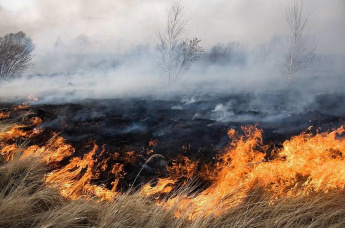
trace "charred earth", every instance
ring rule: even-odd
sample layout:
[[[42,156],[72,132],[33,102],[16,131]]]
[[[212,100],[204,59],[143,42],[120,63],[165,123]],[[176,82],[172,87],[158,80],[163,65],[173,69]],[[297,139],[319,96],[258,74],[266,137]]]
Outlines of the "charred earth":
[[[62,159],[59,163],[54,165],[52,169],[67,165],[72,157],[81,157],[89,152],[93,145],[99,145],[93,155],[95,162],[93,168],[97,175],[93,177],[91,182],[109,189],[113,188],[117,178],[116,191],[124,192],[130,188],[137,188],[150,181],[154,184],[160,178],[164,178],[174,175],[179,175],[179,181],[186,181],[195,178],[204,186],[208,186],[211,181],[207,174],[202,170],[203,164],[214,164],[231,140],[227,134],[229,128],[241,132],[241,126],[255,125],[263,131],[263,144],[267,146],[260,150],[265,155],[264,159],[268,161],[276,155],[270,153],[273,148],[281,147],[284,141],[308,129],[313,133],[339,128],[343,123],[342,119],[345,115],[345,94],[318,93],[313,95],[309,93],[285,91],[280,92],[226,94],[222,93],[194,96],[172,96],[159,99],[153,97],[97,100],[89,99],[73,103],[57,104],[41,104],[39,100],[30,102],[20,107],[13,104],[2,103],[0,112],[9,114],[3,121],[12,122],[21,122],[17,118],[25,114],[27,118],[39,117],[43,122],[33,128],[42,132],[32,137],[27,145],[38,145],[43,146],[56,133],[75,149],[75,153]],[[166,168],[177,164],[182,166],[193,165],[193,172],[180,167],[178,170]],[[21,130],[27,130],[31,127],[25,126]]]

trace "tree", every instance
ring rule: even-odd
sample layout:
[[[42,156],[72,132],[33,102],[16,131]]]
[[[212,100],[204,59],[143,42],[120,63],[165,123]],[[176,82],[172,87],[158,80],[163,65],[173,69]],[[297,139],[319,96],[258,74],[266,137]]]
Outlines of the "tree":
[[[181,38],[188,21],[185,18],[183,13],[184,7],[181,3],[181,1],[174,1],[171,6],[168,12],[167,17],[166,26],[164,30],[159,32],[158,36],[159,38],[159,43],[157,48],[159,53],[159,64],[161,68],[163,75],[167,76],[170,84],[178,82],[182,77],[186,71],[190,68],[193,63],[199,59],[199,53],[204,51],[199,45],[200,41],[198,38],[196,38],[190,40]]]
[[[292,77],[298,72],[303,70],[307,68],[312,62],[315,56],[314,52],[316,48],[316,44],[312,45],[309,45],[309,35],[304,33],[308,22],[309,14],[304,15],[303,10],[303,1],[293,0],[286,8],[286,18],[290,32],[290,35],[287,47],[287,50],[284,59],[283,68],[286,72],[288,83],[290,85]]]
[[[14,34],[12,33],[8,34],[3,37],[0,37],[0,78],[9,78],[13,76],[21,74],[25,70],[32,65],[31,60],[32,62],[32,51],[34,50],[34,46],[31,40],[31,38],[27,37],[24,32],[19,32]]]
[[[239,42],[231,42],[226,45],[219,43],[215,45],[211,48],[209,53],[207,53],[206,57],[207,55],[208,60],[214,64],[224,65],[229,64],[244,64],[245,62],[245,56],[243,48],[240,44]]]

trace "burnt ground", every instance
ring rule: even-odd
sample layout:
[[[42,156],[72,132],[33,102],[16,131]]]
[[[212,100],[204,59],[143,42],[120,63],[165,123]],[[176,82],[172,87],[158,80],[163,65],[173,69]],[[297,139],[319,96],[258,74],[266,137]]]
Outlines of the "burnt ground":
[[[230,141],[226,131],[232,128],[241,132],[241,126],[257,124],[258,128],[263,129],[264,142],[279,147],[283,141],[306,130],[309,126],[313,126],[312,131],[324,131],[342,126],[345,115],[345,94],[339,93],[309,93],[285,91],[278,92],[231,94],[211,94],[195,96],[178,96],[161,99],[148,97],[142,98],[114,99],[95,100],[90,99],[72,103],[60,104],[46,104],[34,103],[28,108],[20,111],[24,112],[31,110],[34,116],[39,116],[43,121],[39,128],[45,129],[40,139],[33,139],[32,143],[42,143],[50,137],[52,132],[59,132],[67,141],[75,147],[77,152],[74,156],[80,156],[90,150],[89,146],[94,140],[99,147],[104,146],[106,153],[101,154],[100,150],[96,155],[99,161],[108,158],[108,163],[119,163],[124,164],[126,174],[124,179],[120,182],[119,188],[125,189],[131,184],[147,159],[154,154],[162,154],[164,158],[159,158],[147,164],[135,184],[158,177],[163,177],[167,175],[165,166],[175,160],[181,160],[180,155],[187,156],[193,161],[199,161],[199,164],[212,162],[217,154],[221,153]],[[95,182],[106,182],[106,187],[114,180],[109,172],[103,172]],[[0,111],[12,110],[13,104],[1,103]],[[120,154],[118,158],[113,158],[114,153]],[[9,118],[14,118],[13,113]]]

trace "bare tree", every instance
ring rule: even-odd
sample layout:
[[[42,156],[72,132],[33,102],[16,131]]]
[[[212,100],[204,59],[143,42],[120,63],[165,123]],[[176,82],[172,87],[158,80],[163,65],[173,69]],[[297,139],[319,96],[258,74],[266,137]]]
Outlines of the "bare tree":
[[[0,78],[8,78],[21,73],[33,64],[31,62],[32,60],[32,51],[34,50],[34,46],[30,38],[26,36],[24,32],[19,32],[14,34],[12,33],[8,34],[3,37],[0,37]]]
[[[292,2],[287,5],[286,10],[286,18],[289,28],[290,32],[290,36],[288,41],[287,50],[284,59],[283,68],[286,73],[286,76],[288,81],[288,85],[290,85],[292,77],[298,72],[303,70],[309,66],[312,62],[315,56],[314,52],[317,44],[311,45],[309,43],[309,34],[305,32],[309,18],[309,14],[304,15],[303,10],[303,0],[292,0]]]
[[[164,30],[159,32],[158,36],[159,38],[158,50],[159,52],[159,64],[161,68],[163,75],[167,76],[170,84],[175,83],[179,80],[190,67],[199,57],[199,53],[204,51],[199,45],[200,40],[196,38],[189,40],[182,37],[184,31],[187,24],[188,20],[186,20],[183,12],[184,8],[180,1],[174,1],[171,6],[168,12],[167,17],[166,26]]]

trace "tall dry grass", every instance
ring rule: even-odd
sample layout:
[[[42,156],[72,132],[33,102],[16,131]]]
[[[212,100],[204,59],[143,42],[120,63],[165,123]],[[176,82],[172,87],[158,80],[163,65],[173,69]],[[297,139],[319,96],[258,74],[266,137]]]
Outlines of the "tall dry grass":
[[[62,198],[56,189],[45,186],[44,179],[46,169],[42,163],[32,158],[28,158],[24,160],[16,159],[7,163],[2,162],[0,169],[0,227],[88,227],[186,227],[188,222],[179,219],[175,219],[171,211],[165,209],[157,205],[151,200],[138,194],[125,194],[118,197],[113,203],[99,202],[92,200],[81,200],[73,201]]]
[[[16,159],[7,163],[1,160],[0,173],[0,227],[105,227],[191,227],[298,227],[345,227],[345,191],[332,192],[327,194],[316,194],[311,196],[292,199],[278,200],[273,205],[269,205],[267,198],[260,189],[254,190],[249,195],[241,204],[229,210],[219,217],[200,218],[192,221],[182,218],[177,219],[173,215],[173,209],[169,210],[157,205],[149,198],[136,193],[120,195],[113,203],[102,203],[91,200],[82,200],[72,201],[62,198],[56,189],[48,188],[44,182],[44,176],[46,172],[46,168],[43,164],[32,158],[22,160]]]
[[[182,218],[175,218],[174,213],[174,206],[169,210],[157,205],[154,200],[139,193],[128,193],[118,196],[114,202],[96,202],[96,200],[79,200],[73,201],[62,198],[58,191],[45,185],[44,178],[48,168],[36,158],[16,159],[6,163],[0,155],[0,227],[42,227],[46,228],[55,227],[100,227],[104,228],[113,227],[138,227],[143,228],[162,227],[190,227],[194,228],[213,227],[321,227],[345,227],[345,191],[336,191],[325,194],[317,194],[291,199],[282,199],[270,204],[268,200],[269,196],[260,189],[254,189],[242,203],[226,211],[219,217],[198,218],[190,222],[186,217],[187,213],[182,213]],[[190,192],[192,187],[186,187],[180,190],[181,195]],[[9,123],[0,122],[0,130],[9,128]]]

